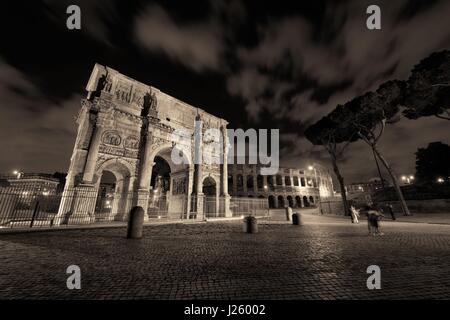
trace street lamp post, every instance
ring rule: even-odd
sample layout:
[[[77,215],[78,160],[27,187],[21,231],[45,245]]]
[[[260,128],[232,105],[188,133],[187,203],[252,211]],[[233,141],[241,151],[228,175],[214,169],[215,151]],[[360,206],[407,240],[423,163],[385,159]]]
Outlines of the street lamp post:
[[[18,179],[20,179],[24,172],[23,172],[19,170],[14,170],[13,173],[16,177]]]

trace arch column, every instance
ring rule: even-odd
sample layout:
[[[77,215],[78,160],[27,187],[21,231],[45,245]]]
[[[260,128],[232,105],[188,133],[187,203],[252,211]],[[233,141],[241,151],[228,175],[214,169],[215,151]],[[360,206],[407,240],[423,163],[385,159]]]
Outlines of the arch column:
[[[187,199],[186,210],[185,215],[186,213],[186,219],[189,219],[189,215],[191,211],[194,211],[191,209],[192,203],[191,204],[192,200],[191,194],[193,194],[195,185],[194,184],[194,179],[195,175],[194,168],[191,164],[189,167],[188,175],[187,173],[188,180],[187,187],[187,196],[186,194]]]
[[[54,225],[59,225],[66,213],[71,211],[73,206],[73,200],[75,192],[75,178],[77,174],[82,174],[84,169],[83,165],[79,166],[80,161],[84,161],[84,166],[87,155],[87,151],[83,149],[83,145],[86,140],[90,130],[90,126],[96,125],[94,124],[91,119],[94,115],[90,112],[92,105],[91,101],[82,100],[82,107],[77,117],[76,122],[78,124],[77,135],[70,162],[70,164],[63,193],[57,214],[54,220]],[[92,135],[89,139],[91,139]]]
[[[133,205],[133,200],[135,196],[134,192],[134,188],[136,181],[136,177],[135,175],[131,175],[128,179],[127,185],[128,189],[126,190],[124,187],[124,194],[126,198],[123,201],[123,207],[124,205],[123,212],[123,216],[121,217],[117,217],[119,220],[126,221],[128,220],[128,216],[131,209]],[[145,220],[145,215],[144,218]]]
[[[99,147],[101,142],[101,137],[104,131],[104,127],[102,123],[97,119],[96,125],[94,126],[92,138],[89,147],[88,155],[86,161],[82,179],[84,184],[92,184],[93,182],[95,168],[98,158]]]
[[[144,221],[148,221],[148,206],[149,198],[150,180],[154,163],[151,157],[151,148],[153,141],[152,137],[152,133],[149,129],[145,133],[145,141],[143,149],[141,152],[143,158],[139,168],[139,175],[137,181],[137,193],[136,200],[134,205],[141,206],[144,210]]]
[[[93,120],[94,115],[90,111],[92,103],[86,100],[82,100],[82,107],[77,117],[76,122],[78,125],[77,135],[71,159],[67,177],[66,178],[65,189],[72,188],[75,186],[75,176],[79,173],[85,173],[80,170],[84,170],[84,166],[79,167],[78,163],[83,159],[85,165],[87,157],[87,150],[83,149],[84,142],[88,139],[91,140],[92,138],[92,132],[90,132],[90,127],[95,125],[94,118]],[[91,136],[88,137],[89,132]]]
[[[195,167],[194,176],[194,190],[192,202],[193,204],[192,210],[199,215],[203,214],[203,191],[202,193],[203,181],[202,179],[203,175],[203,158],[202,135],[202,124],[201,117],[197,114],[195,121],[194,144],[195,149],[194,152],[194,169]]]
[[[92,134],[88,149],[88,153],[84,167],[82,178],[82,183],[73,188],[72,196],[73,196],[72,200],[60,204],[59,210],[57,216],[55,217],[54,224],[58,225],[62,223],[71,224],[88,224],[95,221],[95,208],[97,195],[98,191],[95,187],[94,178],[95,169],[98,159],[99,148],[101,143],[101,138],[104,131],[104,117],[100,114],[98,114],[94,125]]]
[[[218,218],[220,215],[220,187],[218,188],[216,183],[215,205],[215,213]],[[219,184],[220,182],[220,176],[219,178]]]
[[[229,144],[227,132],[226,125],[221,126],[222,135],[223,147],[222,157],[223,161],[222,166],[222,177],[221,181],[222,191],[221,195],[224,199],[224,209],[225,217],[231,217],[232,213],[230,209],[230,196],[228,193],[228,152]],[[233,178],[233,185],[235,180]]]
[[[222,132],[223,150],[222,155],[222,166],[221,187],[222,190],[221,195],[223,196],[228,196],[228,164],[227,160],[228,156],[228,148],[229,146],[227,133],[226,128],[226,126],[222,126],[221,130]]]
[[[138,189],[146,190],[148,191],[150,187],[150,178],[152,173],[153,163],[153,159],[151,159],[151,155],[152,137],[152,133],[149,131],[147,131],[145,137],[145,142],[143,152],[142,150],[143,157],[142,161],[140,165],[140,173],[138,179]]]

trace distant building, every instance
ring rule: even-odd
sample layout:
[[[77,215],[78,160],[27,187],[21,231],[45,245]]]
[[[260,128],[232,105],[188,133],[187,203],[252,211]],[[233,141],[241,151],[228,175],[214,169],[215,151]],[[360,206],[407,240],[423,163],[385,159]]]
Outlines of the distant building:
[[[260,175],[260,166],[245,164],[235,164],[229,165],[228,172],[228,193],[234,197],[242,197],[267,199],[270,208],[283,208],[288,205],[292,207],[308,207],[317,205],[321,200],[334,196],[332,179],[328,170],[322,166],[316,165],[312,168],[308,169],[290,168],[279,168],[277,175]]]
[[[18,174],[0,174],[0,178],[3,182],[2,186],[13,189],[22,190],[27,190],[36,194],[49,195],[54,195],[58,193],[59,188],[60,180],[56,178],[54,178],[52,174],[40,173],[22,173]]]
[[[384,182],[384,187],[388,187],[390,186],[386,180],[382,181],[378,178],[373,178],[366,182],[353,183],[346,186],[347,198],[348,200],[352,200],[358,203],[366,203],[372,201],[372,196],[377,190],[382,190]]]
[[[399,180],[399,184],[400,186],[404,186],[411,185],[415,183],[415,177],[412,175],[402,175]]]

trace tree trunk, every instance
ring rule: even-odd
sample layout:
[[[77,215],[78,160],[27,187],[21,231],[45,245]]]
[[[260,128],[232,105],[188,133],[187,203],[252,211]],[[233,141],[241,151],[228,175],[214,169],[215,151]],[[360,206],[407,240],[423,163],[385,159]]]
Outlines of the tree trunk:
[[[344,180],[343,176],[341,174],[337,165],[336,155],[330,153],[331,158],[334,172],[338,180],[340,187],[341,195],[344,211],[344,215],[350,215],[350,212],[347,200],[345,187]]]
[[[411,215],[404,198],[400,187],[399,186],[396,176],[392,169],[389,165],[385,158],[381,155],[376,146],[372,146],[373,150],[381,161],[385,167],[391,177],[392,181],[403,211],[404,215],[408,216]]]

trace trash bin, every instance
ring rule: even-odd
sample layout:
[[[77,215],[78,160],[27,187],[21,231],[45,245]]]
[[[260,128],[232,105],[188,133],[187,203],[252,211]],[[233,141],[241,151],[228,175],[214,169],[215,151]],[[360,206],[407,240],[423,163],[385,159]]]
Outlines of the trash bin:
[[[297,212],[296,212],[292,214],[292,224],[295,225],[300,225],[298,226],[302,225],[301,216],[301,214]]]
[[[255,217],[251,216],[248,216],[244,218],[244,226],[243,228],[245,233],[257,233],[258,231],[257,219]]]
[[[127,238],[130,239],[138,239],[142,238],[143,225],[144,219],[144,210],[141,206],[136,206],[131,209],[128,222],[127,231]]]
[[[292,212],[292,208],[288,206],[286,208],[286,217],[287,221],[291,221]]]

